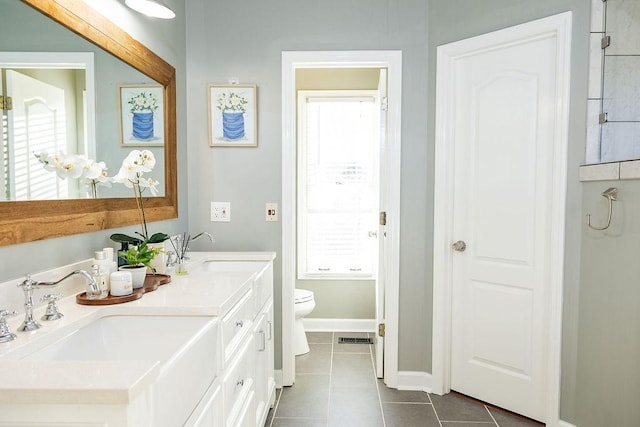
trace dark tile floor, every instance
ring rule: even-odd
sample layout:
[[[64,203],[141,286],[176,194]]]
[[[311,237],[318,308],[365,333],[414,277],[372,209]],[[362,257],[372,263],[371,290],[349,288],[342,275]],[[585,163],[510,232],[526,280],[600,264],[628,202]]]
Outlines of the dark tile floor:
[[[456,393],[440,396],[417,391],[403,391],[387,388],[382,381],[375,378],[372,351],[374,346],[363,344],[338,344],[338,337],[366,337],[368,334],[356,333],[307,333],[311,352],[296,357],[296,384],[278,391],[276,402],[267,419],[266,427],[417,427],[522,427],[543,426],[541,424],[486,405]]]

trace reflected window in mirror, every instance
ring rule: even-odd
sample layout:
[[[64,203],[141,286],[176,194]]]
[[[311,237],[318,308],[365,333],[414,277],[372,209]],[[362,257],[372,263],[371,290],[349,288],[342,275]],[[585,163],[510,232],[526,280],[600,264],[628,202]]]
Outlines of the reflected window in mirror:
[[[591,32],[590,37],[590,56],[587,145],[585,163],[590,164],[640,159],[640,75],[637,71],[640,67],[640,3],[634,1],[614,0],[592,0]]]
[[[70,156],[81,156],[88,158],[95,156],[94,101],[95,94],[93,53],[61,52],[0,52],[0,74],[2,81],[0,93],[4,100],[2,138],[3,149],[2,170],[2,195],[0,199],[17,201],[80,198],[86,197],[86,190],[79,179],[63,179],[45,168],[36,156],[45,153],[52,156],[64,153]]]

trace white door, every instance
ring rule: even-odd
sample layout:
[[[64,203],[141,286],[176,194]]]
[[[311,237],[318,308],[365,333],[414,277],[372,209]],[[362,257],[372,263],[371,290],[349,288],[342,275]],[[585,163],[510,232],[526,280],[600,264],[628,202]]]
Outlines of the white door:
[[[380,150],[380,173],[379,171],[380,210],[386,216],[385,206],[387,205],[387,191],[386,186],[387,182],[386,178],[387,174],[386,169],[386,150],[387,128],[386,124],[387,106],[387,70],[383,67],[380,71],[378,90],[378,99],[380,110],[380,138],[379,142]],[[388,242],[386,238],[386,217],[384,221],[380,220],[377,233],[378,237],[378,251],[376,287],[376,325],[384,324],[385,303],[386,263],[386,246]],[[379,378],[384,378],[384,337],[376,330],[375,349],[376,375]]]
[[[553,259],[558,249],[557,223],[564,220],[564,199],[558,197],[565,184],[566,165],[558,162],[566,150],[566,140],[559,110],[566,96],[558,69],[560,60],[557,34],[547,28],[538,32],[527,26],[537,26],[539,21],[457,43],[459,50],[470,49],[454,61],[451,71],[451,132],[449,136],[452,158],[450,253],[451,317],[450,389],[457,391],[538,420],[546,420],[550,344],[553,294],[562,283],[551,278],[561,260]]]
[[[55,178],[55,174],[45,170],[34,155],[43,151],[53,154],[60,152],[68,153],[66,126],[65,95],[62,89],[13,70],[6,70],[7,93],[12,99],[13,107],[8,113],[9,156],[14,179],[10,187],[10,200],[35,200],[68,198],[72,181],[63,181]]]

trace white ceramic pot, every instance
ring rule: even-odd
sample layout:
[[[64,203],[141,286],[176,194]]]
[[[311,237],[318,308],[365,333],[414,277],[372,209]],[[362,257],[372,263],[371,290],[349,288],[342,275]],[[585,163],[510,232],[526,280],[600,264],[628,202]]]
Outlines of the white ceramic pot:
[[[156,255],[150,262],[151,271],[160,274],[166,274],[166,269],[167,255],[165,249],[165,242],[161,242],[159,243],[148,243],[147,246],[151,248],[158,248],[162,251]]]
[[[147,272],[147,267],[144,265],[125,265],[118,268],[122,271],[127,271],[131,273],[132,279],[133,289],[138,289],[143,287],[145,279]]]

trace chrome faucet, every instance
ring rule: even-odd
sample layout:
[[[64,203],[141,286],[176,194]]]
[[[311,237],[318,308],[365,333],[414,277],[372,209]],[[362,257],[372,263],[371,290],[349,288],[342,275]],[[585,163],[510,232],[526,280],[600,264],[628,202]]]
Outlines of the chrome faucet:
[[[33,317],[33,290],[43,288],[54,286],[60,283],[73,275],[81,275],[87,279],[90,287],[91,294],[96,295],[100,295],[100,290],[98,284],[90,274],[84,270],[76,270],[54,282],[41,282],[33,281],[29,275],[27,275],[26,279],[16,286],[23,288],[25,296],[25,301],[24,305],[25,309],[25,318],[22,324],[18,329],[20,331],[31,331],[39,329],[41,326]]]

